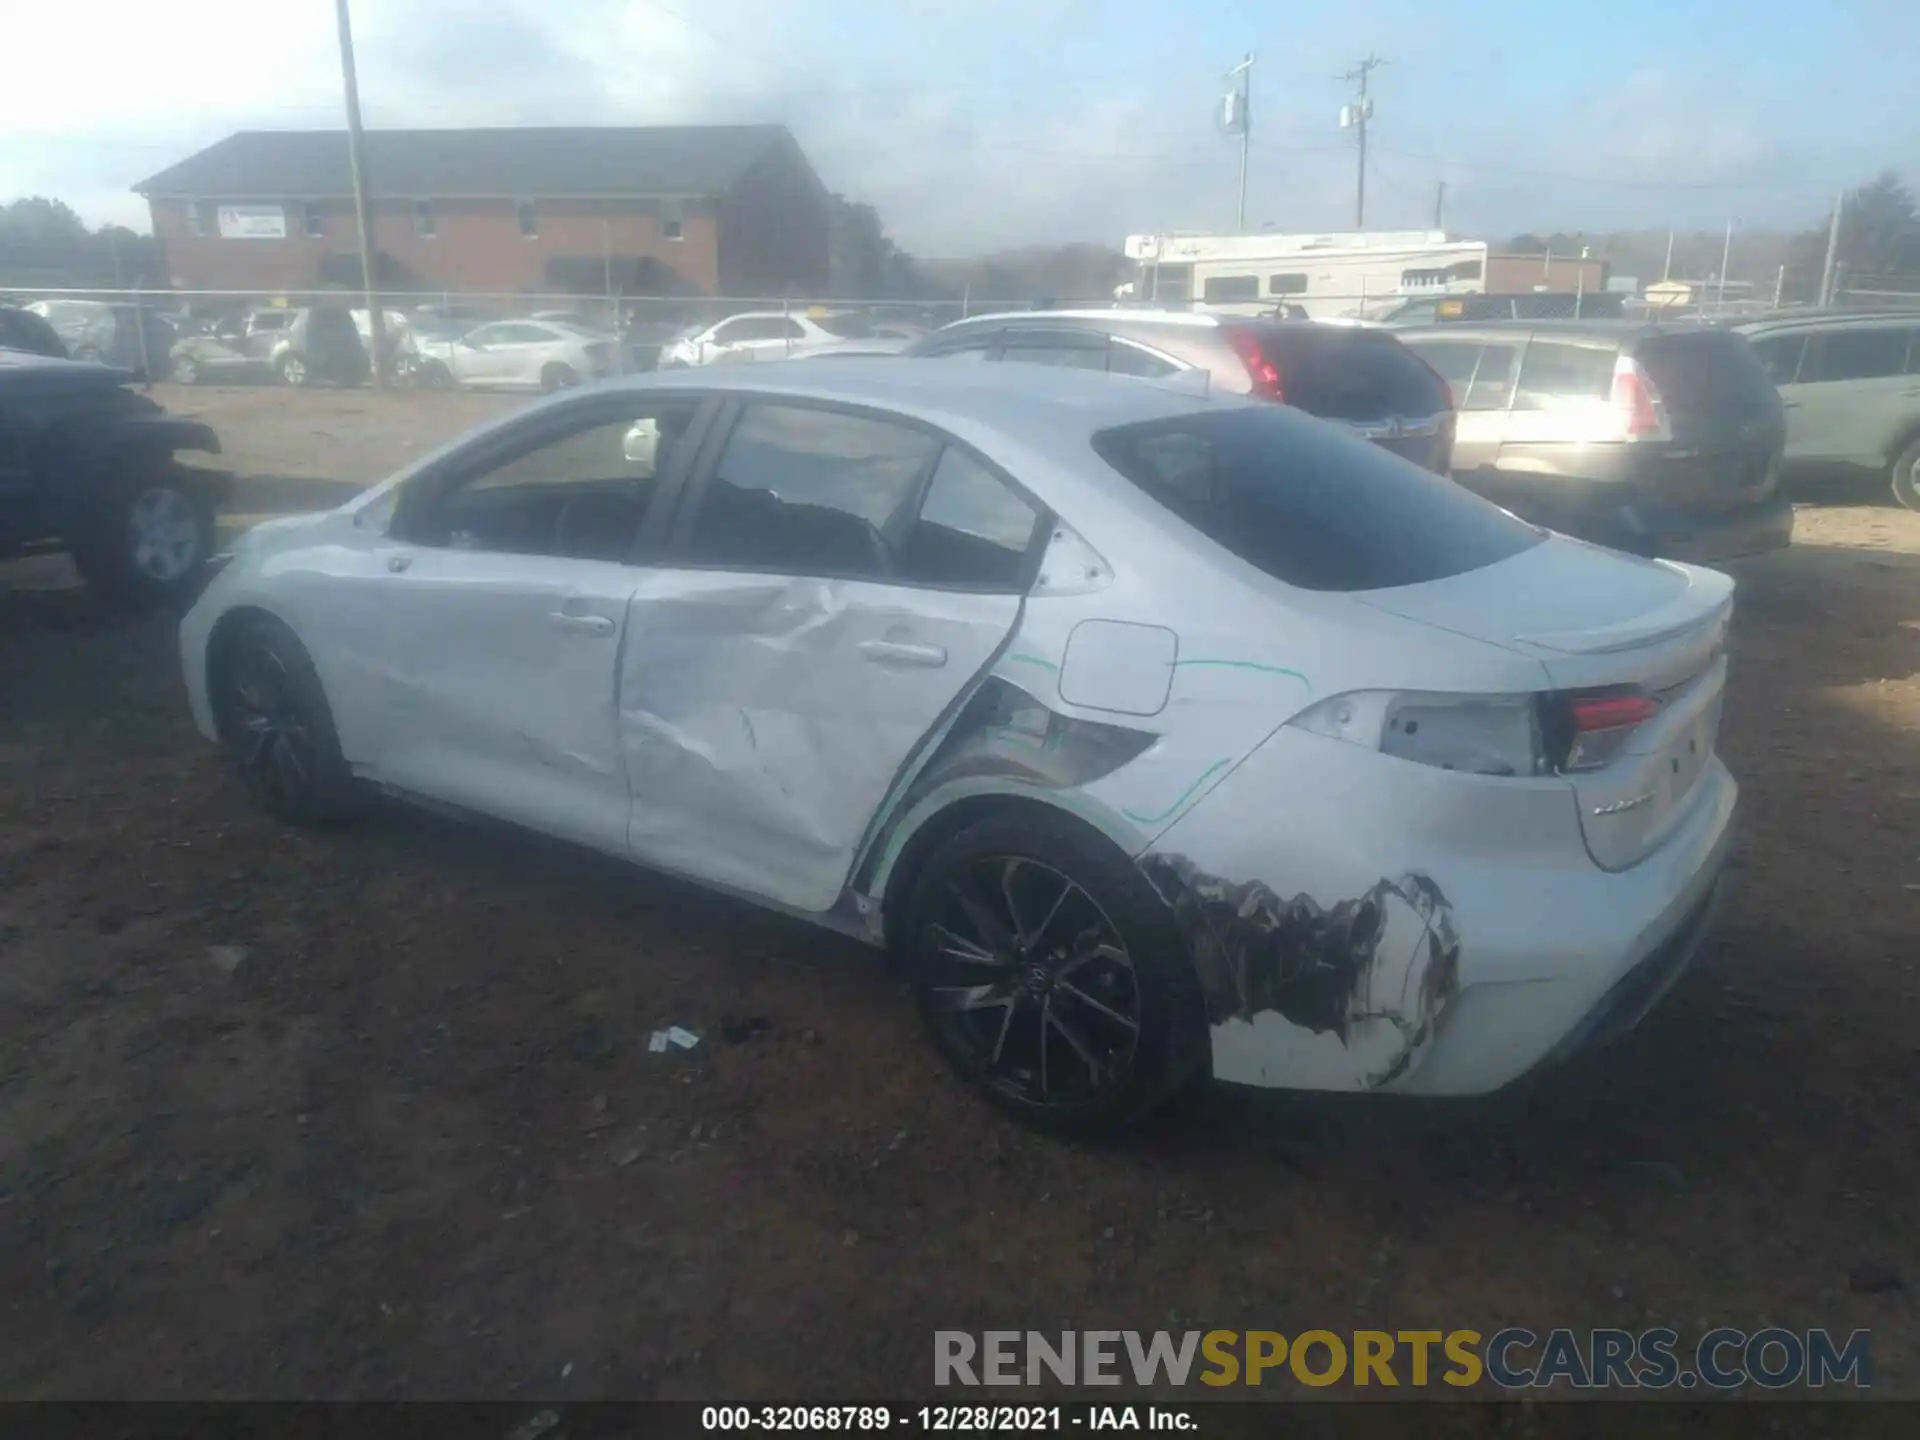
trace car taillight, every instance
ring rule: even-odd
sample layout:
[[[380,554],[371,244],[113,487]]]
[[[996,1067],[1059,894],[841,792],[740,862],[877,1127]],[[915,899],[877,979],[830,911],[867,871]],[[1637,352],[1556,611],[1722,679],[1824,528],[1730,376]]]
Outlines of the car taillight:
[[[1636,729],[1659,713],[1661,701],[1636,690],[1611,689],[1560,693],[1543,697],[1541,726],[1546,745],[1547,760],[1558,771],[1588,771],[1605,767],[1624,749]]]
[[[1619,415],[1627,438],[1666,438],[1666,425],[1658,393],[1636,361],[1623,355],[1616,362],[1612,383],[1611,403]]]
[[[1531,777],[1545,771],[1535,698],[1531,694],[1483,695],[1379,691],[1359,691],[1329,697],[1295,716],[1289,725],[1431,767],[1477,775],[1508,778]]]
[[[1272,359],[1264,354],[1256,334],[1244,327],[1226,326],[1225,330],[1226,338],[1237,356],[1246,367],[1254,395],[1284,404],[1283,375]]]

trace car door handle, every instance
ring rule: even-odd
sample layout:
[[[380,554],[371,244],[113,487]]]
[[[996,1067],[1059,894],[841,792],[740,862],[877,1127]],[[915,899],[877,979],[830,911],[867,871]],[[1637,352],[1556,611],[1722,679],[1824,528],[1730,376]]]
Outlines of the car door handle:
[[[883,640],[868,640],[859,643],[857,648],[862,658],[872,663],[933,668],[943,667],[947,662],[947,650],[941,646]]]
[[[1790,400],[1783,400],[1782,405],[1783,409],[1793,409],[1800,408],[1801,402]]]
[[[610,636],[616,628],[614,620],[606,616],[590,614],[575,614],[564,612],[552,612],[549,616],[550,623],[557,628],[567,632],[599,637]]]

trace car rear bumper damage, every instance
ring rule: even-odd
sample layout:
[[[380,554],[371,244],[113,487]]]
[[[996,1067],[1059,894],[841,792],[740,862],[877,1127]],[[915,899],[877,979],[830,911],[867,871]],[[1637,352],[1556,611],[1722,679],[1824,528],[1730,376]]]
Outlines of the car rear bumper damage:
[[[1609,873],[1592,864],[1579,840],[1575,797],[1568,789],[1525,783],[1496,786],[1472,836],[1457,823],[1405,819],[1458,812],[1446,792],[1478,778],[1393,764],[1334,743],[1303,757],[1340,793],[1349,853],[1291,844],[1284,821],[1245,808],[1267,786],[1256,754],[1237,780],[1161,837],[1140,863],[1175,915],[1206,994],[1215,1078],[1264,1087],[1466,1096],[1497,1090],[1543,1064],[1631,1029],[1682,972],[1706,932],[1727,850],[1738,787],[1717,758],[1705,765],[1672,832],[1632,868]]]

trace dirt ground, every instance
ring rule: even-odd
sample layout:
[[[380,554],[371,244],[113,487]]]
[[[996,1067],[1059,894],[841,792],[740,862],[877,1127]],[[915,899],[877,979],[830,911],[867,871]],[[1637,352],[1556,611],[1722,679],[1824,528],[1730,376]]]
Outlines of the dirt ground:
[[[1920,516],[1867,504],[1802,509],[1792,551],[1744,565],[1724,753],[1745,789],[1734,891],[1701,962],[1638,1033],[1568,1071],[1481,1103],[1418,1104],[1204,1092],[1147,1135],[1110,1146],[1067,1146],[1015,1129],[948,1078],[899,989],[867,951],[692,889],[536,840],[394,811],[333,834],[294,834],[260,817],[189,726],[169,622],[107,619],[50,563],[0,569],[0,1396],[896,1398],[928,1390],[935,1328],[1474,1328],[1624,1325],[1869,1328],[1881,1394],[1920,1394],[1920,1204]],[[163,390],[173,408],[208,414],[228,440],[253,513],[288,507],[301,479],[367,481],[512,400]],[[648,1032],[674,1022],[706,1037],[693,1053],[648,1054]]]

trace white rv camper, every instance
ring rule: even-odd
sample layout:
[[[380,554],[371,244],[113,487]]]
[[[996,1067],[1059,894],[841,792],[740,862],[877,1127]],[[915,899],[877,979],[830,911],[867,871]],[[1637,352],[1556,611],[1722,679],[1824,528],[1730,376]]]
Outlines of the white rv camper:
[[[1136,276],[1117,291],[1116,298],[1130,303],[1238,314],[1267,313],[1281,306],[1297,306],[1313,319],[1371,316],[1409,297],[1483,292],[1488,248],[1485,242],[1450,239],[1444,230],[1313,234],[1258,234],[1223,236],[1175,234],[1129,236],[1124,253],[1138,265]]]

